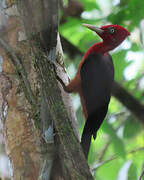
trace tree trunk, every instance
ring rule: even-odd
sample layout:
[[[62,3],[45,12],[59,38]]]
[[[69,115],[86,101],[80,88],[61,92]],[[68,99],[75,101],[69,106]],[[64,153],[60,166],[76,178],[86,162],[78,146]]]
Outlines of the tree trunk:
[[[64,66],[60,41],[57,37],[58,15],[58,4],[57,0],[46,0],[42,1],[36,0],[21,0],[13,1],[7,0],[5,9],[1,10],[0,18],[1,22],[0,31],[0,53],[2,61],[2,71],[0,74],[0,81],[1,85],[0,90],[0,108],[1,120],[3,124],[3,131],[5,139],[6,149],[8,155],[11,161],[13,169],[13,179],[18,180],[34,180],[38,179],[44,180],[75,179],[93,179],[87,163],[80,146],[78,139],[77,127],[75,121],[75,117],[71,102],[71,96],[65,93],[57,81],[54,69],[54,65],[59,76],[67,83],[68,79],[64,70]]]

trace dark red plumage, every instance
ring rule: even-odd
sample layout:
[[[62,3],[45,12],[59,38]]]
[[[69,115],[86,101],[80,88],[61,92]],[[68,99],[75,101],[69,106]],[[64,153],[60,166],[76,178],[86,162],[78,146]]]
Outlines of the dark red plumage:
[[[79,93],[83,109],[83,113],[86,119],[86,123],[83,132],[81,142],[85,155],[87,158],[92,134],[95,139],[96,137],[96,133],[104,119],[106,115],[111,94],[111,90],[114,77],[114,70],[111,56],[107,53],[111,50],[117,47],[130,33],[124,28],[118,25],[109,25],[98,28],[92,25],[85,24],[83,25],[96,32],[103,40],[102,42],[96,43],[88,49],[88,50],[84,55],[79,65],[76,75],[72,81],[66,86],[62,83],[65,90],[70,93],[73,92]]]

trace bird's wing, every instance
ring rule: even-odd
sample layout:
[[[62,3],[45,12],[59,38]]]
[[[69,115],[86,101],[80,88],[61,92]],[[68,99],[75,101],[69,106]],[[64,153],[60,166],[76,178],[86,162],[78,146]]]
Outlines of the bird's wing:
[[[84,99],[88,116],[87,120],[86,121],[82,135],[81,142],[82,148],[87,159],[88,155],[89,149],[90,148],[91,136],[93,135],[94,139],[96,138],[96,134],[104,119],[106,115],[110,98],[111,94],[111,92],[114,76],[114,70],[111,56],[107,54],[106,56],[94,53],[88,56],[85,60],[81,68],[80,74],[81,78],[82,92]]]
[[[82,90],[88,115],[88,116],[93,114],[96,110],[104,106],[109,103],[111,92],[111,90],[114,78],[114,70],[111,56],[108,54],[104,56],[104,55],[103,55],[95,53],[88,55],[88,56],[85,60],[81,68],[80,75],[81,76]]]

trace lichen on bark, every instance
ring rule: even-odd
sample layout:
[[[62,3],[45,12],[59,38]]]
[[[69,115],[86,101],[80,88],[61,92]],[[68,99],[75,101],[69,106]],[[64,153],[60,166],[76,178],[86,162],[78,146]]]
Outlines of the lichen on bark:
[[[4,128],[7,151],[13,165],[14,171],[14,179],[43,179],[45,178],[50,179],[50,174],[52,166],[53,166],[51,179],[57,180],[59,176],[62,179],[92,179],[90,172],[79,143],[73,131],[73,121],[74,119],[73,112],[68,104],[69,95],[66,94],[60,87],[56,79],[54,68],[55,63],[57,71],[61,77],[65,73],[63,67],[63,62],[59,50],[56,55],[58,16],[58,1],[56,0],[43,1],[35,0],[17,0],[14,7],[18,7],[19,12],[14,16],[12,12],[7,9],[7,12],[12,13],[8,20],[12,28],[8,27],[7,29],[8,35],[6,39],[10,47],[9,49],[1,44],[3,50],[5,54],[4,59],[5,64],[9,64],[6,74],[9,78],[12,84],[12,88],[9,93],[6,99],[9,107],[7,116],[5,121]],[[28,40],[23,41],[19,41],[19,32],[24,32],[23,27],[24,27]],[[60,159],[57,164],[60,170],[56,176],[54,171],[56,166],[55,162],[56,159]],[[36,129],[33,121],[39,120],[39,125]],[[22,83],[25,87],[25,90],[17,87]],[[53,126],[55,131],[53,132]]]

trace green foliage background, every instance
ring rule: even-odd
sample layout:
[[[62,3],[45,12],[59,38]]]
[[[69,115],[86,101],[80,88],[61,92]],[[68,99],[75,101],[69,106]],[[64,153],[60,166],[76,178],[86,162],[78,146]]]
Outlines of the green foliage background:
[[[100,41],[98,36],[86,28],[82,27],[82,23],[87,23],[99,26],[109,24],[119,24],[126,28],[131,32],[131,36],[119,47],[115,50],[111,52],[115,68],[115,79],[124,87],[136,98],[142,103],[144,103],[144,52],[143,53],[144,28],[142,28],[142,24],[144,24],[144,0],[122,0],[118,1],[108,0],[79,0],[83,5],[84,11],[79,18],[73,17],[68,17],[65,23],[59,26],[60,33],[68,40],[80,50],[84,52],[94,43]],[[118,100],[113,97],[112,96],[107,116],[103,124],[98,133],[97,141],[92,141],[92,143],[89,155],[89,163],[96,180],[136,180],[140,177],[144,164],[144,135],[143,126]],[[74,59],[70,60],[69,56],[65,53],[65,63],[69,74],[71,78],[74,76],[77,66],[82,58],[77,54]],[[82,130],[84,123],[78,96],[73,95],[73,99],[78,121],[80,133]]]

